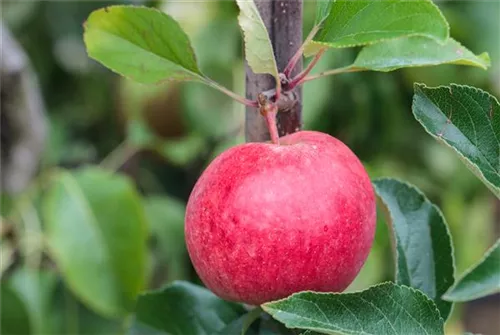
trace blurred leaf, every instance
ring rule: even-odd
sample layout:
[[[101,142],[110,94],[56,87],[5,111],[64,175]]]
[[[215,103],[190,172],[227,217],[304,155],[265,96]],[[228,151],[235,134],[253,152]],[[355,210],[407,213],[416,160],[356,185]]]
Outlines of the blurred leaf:
[[[164,196],[151,196],[144,199],[144,208],[150,227],[151,234],[158,239],[161,251],[163,254],[161,258],[167,265],[169,281],[175,280],[184,279],[188,276],[187,255],[187,251],[184,239],[184,224],[185,204],[176,199]]]
[[[6,241],[3,237],[0,241],[0,278],[2,278],[4,274],[5,271],[12,265],[14,261],[15,252],[15,246],[10,241]]]
[[[199,134],[193,133],[182,138],[163,141],[158,142],[155,146],[158,152],[164,156],[170,162],[181,166],[187,164],[199,156],[206,148],[206,139]]]
[[[318,24],[324,21],[328,16],[331,10],[332,5],[336,1],[332,0],[317,0],[316,3],[316,17],[315,24]]]
[[[481,261],[473,266],[465,272],[449,290],[444,294],[443,299],[450,301],[468,301],[473,300],[499,292],[500,292],[500,238],[486,253]]]
[[[313,80],[302,86],[303,94],[303,121],[305,129],[313,129],[315,121],[318,121],[324,123],[325,121],[323,113],[328,106],[332,106],[334,102],[332,91],[334,91],[332,77],[321,80]],[[331,68],[336,56],[338,59],[338,53],[325,53],[315,67],[313,72],[320,73]]]
[[[7,26],[14,30],[20,29],[23,25],[31,19],[36,12],[38,7],[40,3],[36,1],[6,1],[2,3],[2,19],[6,22]]]
[[[183,335],[188,334],[193,335],[212,334],[221,330],[233,321],[245,313],[245,309],[241,305],[224,301],[206,289],[187,282],[181,282],[177,281],[159,290],[144,293],[139,297],[136,310],[136,321],[148,327],[175,335]]]
[[[412,109],[415,117],[429,134],[438,140],[453,148],[469,169],[486,184],[495,195],[500,198],[500,105],[497,99],[488,93],[477,88],[452,84],[435,88],[429,88],[422,84],[415,84]]]
[[[260,316],[262,313],[262,307],[257,307],[238,318],[221,330],[211,335],[229,335],[227,334],[236,335],[245,335],[257,334],[257,332],[253,331],[250,327]]]
[[[241,48],[241,37],[236,17],[231,16],[227,19],[218,17],[207,22],[193,39],[193,44],[197,52],[197,56],[200,67],[208,74],[211,75],[211,69],[215,67],[222,67],[227,68],[238,59]],[[214,48],[214,44],[219,47]],[[229,72],[233,69],[229,67]]]
[[[143,287],[145,279],[145,265],[147,233],[144,214],[139,197],[131,182],[125,177],[94,168],[87,168],[71,173],[64,170],[56,174],[46,195],[43,210],[47,241],[49,249],[67,284],[80,299],[92,308],[106,316],[120,316],[130,310],[138,293]]]
[[[120,74],[142,83],[157,83],[167,79],[203,81],[203,77],[197,65],[194,53],[187,36],[175,20],[163,12],[152,8],[128,6],[111,6],[93,12],[86,21],[84,38],[89,56],[97,60],[107,67]]]
[[[18,295],[25,304],[30,319],[30,323],[34,334],[50,334],[54,332],[50,323],[51,310],[51,306],[57,278],[55,273],[47,271],[27,268],[22,268],[14,272],[8,281],[10,286]]]
[[[245,54],[247,60],[250,67],[254,73],[267,73],[272,75],[275,77],[277,85],[280,85],[279,74],[271,41],[265,25],[255,4],[254,0],[236,0],[237,3],[240,9],[240,13],[238,17],[239,24],[244,34]]]
[[[243,118],[244,113],[234,109],[233,101],[229,99],[220,92],[215,92],[212,88],[202,85],[187,85],[183,87],[182,94],[183,115],[186,119],[186,123],[190,125],[193,130],[199,132],[204,135],[215,137],[223,136],[237,128]]]
[[[408,1],[402,0],[366,1],[367,0],[353,1],[342,0],[329,4],[329,13],[324,21],[320,30],[314,39],[313,43],[335,48],[340,48],[371,44],[393,38],[413,36],[423,36],[443,42],[449,37],[449,28],[446,20],[437,7],[429,0]]]
[[[59,280],[56,287],[51,308],[50,320],[53,330],[51,333],[41,333],[44,334],[101,335],[122,334],[124,326],[124,319],[112,319],[103,317],[93,312],[84,305],[75,297],[62,280]]]
[[[126,334],[131,335],[170,335],[165,332],[155,329],[140,323],[135,320],[134,319],[131,326]]]
[[[31,334],[33,329],[30,320],[27,307],[15,291],[10,288],[5,282],[2,282],[0,286],[0,298],[2,307],[0,310],[0,330],[1,334],[10,335],[27,335]]]
[[[445,44],[441,44],[434,40],[423,37],[411,37],[386,41],[367,46],[362,49],[355,61],[349,68],[387,72],[404,67],[429,66],[431,65],[450,64],[466,65],[479,67],[485,69],[491,64],[487,52],[477,56],[453,39],[449,38]]]
[[[392,179],[378,179],[373,182],[375,190],[388,211],[388,222],[395,234],[396,250],[396,283],[409,286],[420,290],[433,299],[439,310],[442,318],[446,320],[450,313],[452,304],[441,299],[442,294],[454,283],[454,262],[451,238],[445,221],[440,210],[434,205],[416,188],[408,184]]]
[[[289,328],[296,328],[315,331],[324,334],[444,334],[443,322],[435,305],[430,299],[421,292],[415,289],[390,283],[384,283],[359,292],[341,294],[331,293],[299,292],[284,299],[263,304],[263,309],[277,320],[283,323]]]
[[[233,147],[237,145],[244,144],[245,142],[245,138],[244,134],[241,133],[243,132],[240,132],[234,136],[228,137],[222,141],[218,143],[218,144],[211,153],[209,158],[205,163],[205,168],[218,156],[228,149]]]
[[[151,146],[157,140],[157,138],[145,121],[141,116],[137,116],[137,117],[129,120],[127,124],[127,137],[131,145],[138,148],[147,148]]]
[[[15,204],[14,200],[12,196],[10,196],[4,192],[3,191],[0,195],[0,215],[3,217],[8,217],[13,209]],[[3,225],[7,223],[3,219],[0,223]]]

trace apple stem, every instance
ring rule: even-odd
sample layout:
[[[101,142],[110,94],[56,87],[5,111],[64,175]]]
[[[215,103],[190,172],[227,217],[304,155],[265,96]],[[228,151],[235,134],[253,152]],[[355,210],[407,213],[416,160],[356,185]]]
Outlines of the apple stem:
[[[223,86],[212,80],[207,78],[205,82],[210,86],[214,88],[227,95],[233,99],[241,103],[246,106],[251,107],[259,107],[258,102],[256,101],[250,100],[243,97],[235,93]]]
[[[268,129],[271,139],[272,143],[279,145],[279,134],[277,126],[276,118],[278,111],[278,106],[276,102],[271,102],[267,96],[263,93],[259,93],[257,100],[259,105],[259,111],[262,116],[264,116]]]
[[[300,47],[293,56],[283,71],[283,75],[284,74],[286,78],[290,78],[292,72],[295,67],[295,66],[302,56],[306,45],[311,41],[319,30],[321,25],[317,25],[312,28],[312,29]]]
[[[277,78],[276,87],[275,99],[276,103],[280,98],[281,92],[281,76],[280,76]]]
[[[319,61],[326,50],[326,48],[323,48],[319,50],[319,51],[314,57],[304,70],[296,76],[290,81],[288,85],[288,89],[291,90],[293,89],[304,82],[304,78],[308,77],[307,76],[312,70],[317,63]]]
[[[278,110],[277,106],[275,105],[274,104],[272,109],[266,111],[265,115],[266,121],[269,131],[272,143],[279,145],[279,136],[277,126],[276,117]]]
[[[317,79],[331,75],[342,74],[340,73],[360,72],[365,70],[361,68],[352,67],[348,66],[347,67],[339,68],[326,71],[322,72],[318,74],[304,77],[300,82],[295,85],[299,85],[309,81]]]

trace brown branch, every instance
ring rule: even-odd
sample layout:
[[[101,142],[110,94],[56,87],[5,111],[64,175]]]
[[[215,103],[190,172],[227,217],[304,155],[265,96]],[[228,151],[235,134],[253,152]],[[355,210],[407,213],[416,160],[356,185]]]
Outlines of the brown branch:
[[[302,44],[302,0],[255,0],[258,9],[270,35],[279,71],[284,70],[290,60]],[[279,111],[277,117],[279,135],[283,136],[301,129],[301,87],[291,91],[283,91],[278,102]],[[247,142],[260,142],[269,140],[270,136],[267,128],[266,121],[255,108],[247,107],[245,130]],[[259,94],[271,90],[275,87],[275,82],[273,77],[269,75],[255,75],[247,65],[246,70],[246,98],[254,101]],[[301,72],[303,61],[299,60],[290,76],[294,76]]]

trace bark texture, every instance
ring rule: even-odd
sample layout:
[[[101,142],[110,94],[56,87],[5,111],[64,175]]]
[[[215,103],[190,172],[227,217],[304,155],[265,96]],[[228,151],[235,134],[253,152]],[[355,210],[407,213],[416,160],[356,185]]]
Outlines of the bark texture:
[[[302,43],[302,0],[255,0],[258,9],[269,33],[275,55],[280,73],[285,68],[288,62]],[[287,110],[280,110],[277,118],[279,135],[282,136],[298,131],[301,127],[301,89],[297,88],[292,92],[287,93],[283,92],[285,97],[294,101],[291,108],[287,108]],[[247,107],[245,130],[247,142],[260,142],[269,140],[270,136],[266,124],[265,119],[257,112],[256,108]],[[246,68],[246,98],[255,100],[259,93],[273,89],[275,86],[275,80],[271,75],[255,74],[250,69],[247,63]],[[302,69],[302,61],[299,61],[293,70],[292,75],[299,73]]]

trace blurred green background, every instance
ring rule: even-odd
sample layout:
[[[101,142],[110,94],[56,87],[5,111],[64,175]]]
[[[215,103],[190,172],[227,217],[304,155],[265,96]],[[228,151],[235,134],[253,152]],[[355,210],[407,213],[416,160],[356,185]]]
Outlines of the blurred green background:
[[[128,176],[137,187],[139,201],[143,209],[146,232],[144,280],[139,290],[157,288],[178,278],[200,283],[188,259],[183,237],[183,220],[186,201],[194,184],[206,165],[221,151],[243,141],[244,108],[213,89],[190,83],[171,83],[150,87],[136,84],[121,78],[87,58],[82,38],[84,21],[92,10],[119,2],[83,1],[5,1],[1,1],[3,21],[27,53],[40,83],[50,127],[39,175],[25,192],[15,195],[2,194],[1,278],[2,282],[2,334],[123,334],[131,318],[109,316],[72,286],[59,266],[64,256],[53,257],[45,232],[49,225],[40,209],[46,195],[44,188],[56,168],[77,169],[100,164],[103,169],[111,169]],[[500,203],[488,190],[459,160],[455,154],[428,136],[411,114],[413,82],[423,82],[430,86],[452,83],[469,84],[500,97],[500,1],[445,1],[437,3],[450,23],[452,36],[475,53],[489,51],[493,66],[488,70],[448,65],[430,68],[416,68],[387,73],[352,73],[305,83],[303,101],[304,128],[323,131],[341,139],[362,159],[372,177],[393,176],[417,185],[442,210],[451,230],[456,258],[456,274],[460,274],[479,259],[500,233]],[[176,18],[191,38],[202,70],[209,76],[240,94],[244,95],[244,67],[241,36],[236,19],[237,7],[233,1],[131,1],[123,3],[156,6]],[[379,215],[376,241],[368,262],[349,290],[357,290],[393,277],[390,240],[383,216]],[[473,316],[482,308],[498,313],[499,298],[495,297],[470,307],[460,305],[456,307],[447,329],[450,334],[460,334],[464,330],[500,334],[498,319]],[[350,64],[358,49],[330,50],[317,66],[315,72]],[[304,1],[304,36],[314,23],[314,1]],[[92,269],[80,269],[82,278],[98,276]],[[68,226],[68,231],[78,231],[77,227]],[[122,210],[116,203],[116,214]],[[67,254],[73,253],[69,244]],[[145,145],[149,150],[138,150]],[[95,247],[89,241],[87,248]]]

